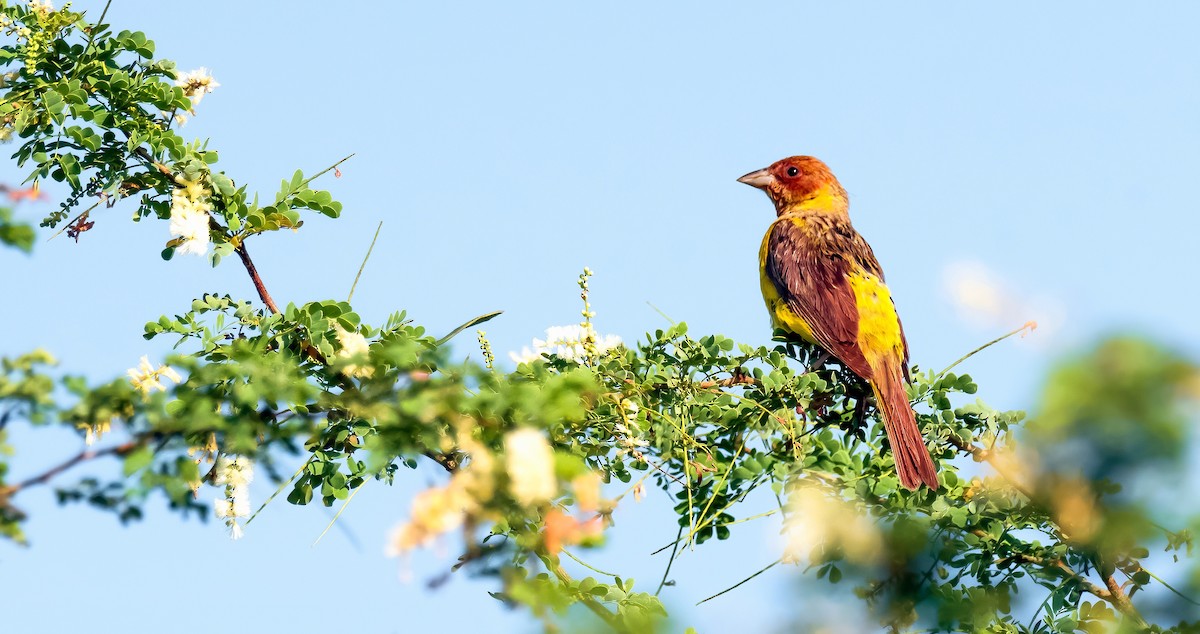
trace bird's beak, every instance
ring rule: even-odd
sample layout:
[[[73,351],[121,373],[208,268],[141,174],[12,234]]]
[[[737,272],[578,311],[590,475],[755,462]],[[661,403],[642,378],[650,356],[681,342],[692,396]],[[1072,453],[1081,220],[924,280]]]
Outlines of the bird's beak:
[[[759,189],[765,189],[775,179],[768,170],[765,168],[747,174],[737,179],[740,182]]]

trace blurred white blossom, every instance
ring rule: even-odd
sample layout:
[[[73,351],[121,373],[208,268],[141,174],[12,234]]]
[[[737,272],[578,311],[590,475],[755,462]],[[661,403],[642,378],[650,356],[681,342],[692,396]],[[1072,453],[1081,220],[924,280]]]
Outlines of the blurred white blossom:
[[[394,527],[385,547],[385,555],[391,557],[398,556],[412,549],[429,545],[438,536],[462,525],[465,520],[469,498],[462,487],[452,481],[448,486],[430,488],[416,495],[412,503],[410,520]]]
[[[819,563],[823,561],[823,553],[841,550],[847,560],[864,565],[875,561],[883,554],[883,540],[878,528],[868,515],[854,505],[817,485],[802,485],[794,488],[787,494],[788,518],[785,528],[786,545],[783,560],[788,563]]]
[[[534,505],[550,501],[557,494],[557,484],[553,451],[542,431],[525,427],[510,432],[504,437],[505,465],[509,478],[510,492],[517,501],[524,505]]]
[[[418,494],[413,500],[409,520],[398,524],[392,531],[385,546],[385,555],[391,557],[402,555],[413,549],[429,545],[439,536],[463,525],[468,514],[478,508],[480,500],[490,499],[493,494],[493,470],[495,460],[490,452],[466,433],[459,432],[458,447],[470,456],[469,462],[457,470],[446,486],[430,488]]]
[[[1035,319],[1042,332],[1053,331],[1064,320],[1064,310],[1060,301],[1051,298],[1032,295],[1018,291],[998,274],[981,262],[967,260],[948,263],[943,270],[943,284],[945,292],[961,318],[974,326],[987,329],[1011,328]]]

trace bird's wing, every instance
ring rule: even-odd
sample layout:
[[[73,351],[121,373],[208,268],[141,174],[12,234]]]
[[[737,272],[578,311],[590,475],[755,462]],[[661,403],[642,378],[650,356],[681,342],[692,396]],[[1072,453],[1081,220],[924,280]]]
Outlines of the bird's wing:
[[[869,243],[846,222],[838,222],[833,224],[833,231],[845,245],[845,253],[849,254],[855,264],[862,270],[878,278],[880,282],[885,282],[883,271],[877,260]],[[902,370],[906,380],[910,380],[909,369],[909,352],[902,325],[897,323],[902,351]],[[893,298],[892,309],[898,313],[895,308]]]
[[[854,242],[830,227],[804,227],[785,217],[772,225],[765,256],[764,271],[790,310],[801,318],[809,327],[815,340],[859,376],[869,380],[873,373],[858,343],[858,311],[855,295],[847,276],[849,272],[863,268],[876,275],[878,265],[868,246],[865,252],[851,248]],[[874,271],[861,263],[863,259],[873,262]]]

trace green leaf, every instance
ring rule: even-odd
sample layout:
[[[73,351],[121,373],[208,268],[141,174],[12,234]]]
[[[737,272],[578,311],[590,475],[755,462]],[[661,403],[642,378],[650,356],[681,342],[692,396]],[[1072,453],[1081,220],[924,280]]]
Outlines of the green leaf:
[[[436,341],[435,346],[441,346],[457,335],[467,329],[486,322],[500,315],[504,311],[494,311],[476,317],[455,328],[449,333]]]
[[[152,449],[146,446],[142,446],[126,455],[123,465],[123,475],[129,476],[147,466],[153,461],[154,453]]]

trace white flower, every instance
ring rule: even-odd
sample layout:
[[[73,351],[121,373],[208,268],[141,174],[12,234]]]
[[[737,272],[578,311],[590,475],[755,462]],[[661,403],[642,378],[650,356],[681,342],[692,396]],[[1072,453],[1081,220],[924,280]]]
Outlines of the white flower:
[[[213,484],[225,486],[225,496],[214,500],[214,514],[219,518],[224,519],[232,539],[240,539],[243,532],[238,518],[248,517],[251,512],[248,484],[253,480],[253,462],[244,456],[230,456],[222,455],[217,460],[213,477]]]
[[[550,501],[557,494],[557,480],[555,474],[554,453],[542,432],[532,428],[521,428],[508,433],[504,438],[505,464],[509,478],[510,492],[517,501],[524,505],[534,505]]]
[[[176,86],[183,88],[185,94],[191,101],[194,107],[200,103],[204,95],[211,92],[220,85],[208,72],[205,66],[182,74],[176,79]]]
[[[173,191],[169,229],[171,236],[184,240],[176,248],[176,253],[203,255],[207,253],[209,244],[209,213],[213,206],[207,201],[208,191],[197,183],[190,183]]]
[[[128,375],[133,386],[144,394],[148,394],[153,391],[166,389],[158,378],[165,377],[178,384],[183,380],[178,373],[168,366],[160,365],[156,370],[145,354],[141,359],[138,367],[127,370]]]
[[[232,514],[236,517],[245,517],[250,515],[250,503],[248,495],[244,491],[240,491],[232,498]]]
[[[618,347],[622,344],[620,337],[615,335],[598,335],[590,325],[573,324],[565,326],[553,326],[546,329],[546,339],[533,339],[532,348],[524,347],[520,353],[510,352],[510,359],[519,364],[538,360],[545,354],[551,354],[568,361],[581,362],[588,360],[588,344],[592,345],[597,355],[601,356]]]
[[[217,498],[213,500],[214,504],[214,515],[219,518],[226,518],[233,517],[234,515],[232,502],[223,498]]]
[[[337,358],[344,361],[369,354],[369,343],[363,335],[356,331],[348,331],[339,326],[335,326],[335,332],[341,349],[335,354]],[[373,374],[374,368],[351,363],[345,366],[344,370],[347,375],[353,377],[370,378]]]
[[[516,364],[529,363],[542,359],[542,353],[534,350],[527,346],[524,346],[520,352],[509,352],[509,356]]]
[[[253,479],[253,461],[243,456],[231,456],[223,455],[217,461],[216,470],[214,474],[214,484],[225,485],[239,489],[248,485]]]
[[[639,460],[645,459],[640,449],[649,445],[648,441],[640,437],[637,431],[631,429],[623,423],[618,423],[614,425],[614,430],[618,435],[618,455],[623,455],[627,453]]]
[[[51,1],[52,0],[30,0],[29,5],[31,9],[40,13],[49,13],[55,11]]]

